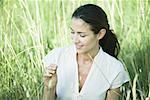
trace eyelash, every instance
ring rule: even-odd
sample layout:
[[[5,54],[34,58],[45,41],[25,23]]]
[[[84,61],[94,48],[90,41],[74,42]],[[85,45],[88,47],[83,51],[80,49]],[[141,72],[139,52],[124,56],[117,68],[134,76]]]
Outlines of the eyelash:
[[[71,34],[74,34],[76,32],[71,32]]]
[[[80,35],[80,37],[85,37],[87,35]]]
[[[87,35],[84,35],[80,34],[80,37],[85,37]],[[71,32],[71,34],[75,34],[75,32]]]

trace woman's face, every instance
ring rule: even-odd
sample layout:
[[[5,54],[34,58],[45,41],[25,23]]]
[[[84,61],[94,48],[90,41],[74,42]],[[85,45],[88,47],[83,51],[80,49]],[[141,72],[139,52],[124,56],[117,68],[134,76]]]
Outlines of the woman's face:
[[[99,42],[98,35],[94,34],[95,33],[91,30],[90,25],[81,19],[79,18],[72,18],[71,34],[71,37],[73,41],[74,42],[78,53],[90,53],[94,52],[96,48],[99,48]]]

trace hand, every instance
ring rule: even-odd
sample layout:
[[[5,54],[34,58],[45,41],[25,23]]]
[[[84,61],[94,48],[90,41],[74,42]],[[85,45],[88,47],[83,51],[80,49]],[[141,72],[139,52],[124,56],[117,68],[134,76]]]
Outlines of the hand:
[[[55,89],[56,88],[57,80],[57,76],[56,71],[57,69],[57,65],[53,64],[49,65],[51,66],[46,67],[44,75],[44,85],[49,89]]]

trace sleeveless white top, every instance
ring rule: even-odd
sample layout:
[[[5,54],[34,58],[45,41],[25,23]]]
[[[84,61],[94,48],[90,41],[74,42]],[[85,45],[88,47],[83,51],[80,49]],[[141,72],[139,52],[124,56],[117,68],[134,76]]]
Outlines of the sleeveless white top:
[[[73,45],[71,46],[70,46],[62,48],[58,48],[54,49],[47,54],[43,59],[43,62],[45,67],[50,65],[51,64],[56,64],[58,65],[57,72],[57,76],[58,80],[57,81],[56,92],[57,96],[57,100],[105,100],[105,97],[108,89],[112,89],[120,87],[122,84],[128,81],[129,81],[129,77],[122,64],[120,61],[104,52],[101,47],[98,53],[95,57],[93,61],[93,63],[88,75],[82,88],[80,92],[79,93],[78,73],[78,69],[76,57],[76,49],[74,45]]]

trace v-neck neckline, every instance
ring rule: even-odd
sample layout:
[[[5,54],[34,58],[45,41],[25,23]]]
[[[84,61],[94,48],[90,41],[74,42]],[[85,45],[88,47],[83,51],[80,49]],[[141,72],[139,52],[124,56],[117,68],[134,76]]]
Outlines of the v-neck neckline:
[[[93,60],[94,60],[92,63],[91,67],[88,74],[82,87],[79,92],[79,84],[80,86],[79,79],[79,72],[77,71],[79,71],[77,59],[77,53],[75,49],[75,67],[76,71],[75,76],[76,74],[76,85],[78,85],[74,87],[78,88],[75,90],[77,90],[77,94],[82,94],[80,95],[84,94],[84,90],[85,90],[88,83],[90,79],[91,75],[93,72],[94,68],[94,64],[95,60],[99,54],[100,50],[99,51],[96,56],[95,56]]]

